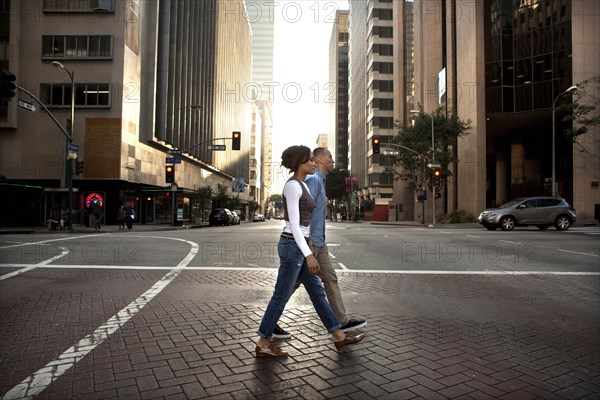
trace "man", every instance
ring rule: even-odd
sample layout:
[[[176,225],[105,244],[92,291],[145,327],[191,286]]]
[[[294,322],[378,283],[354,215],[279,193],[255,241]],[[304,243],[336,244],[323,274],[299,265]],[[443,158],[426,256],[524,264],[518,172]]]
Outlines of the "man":
[[[307,177],[305,181],[316,204],[312,214],[310,229],[312,245],[312,251],[320,266],[321,270],[320,277],[324,285],[327,298],[335,315],[342,326],[341,330],[345,332],[361,328],[367,325],[367,320],[349,318],[346,312],[338,282],[337,274],[331,263],[331,259],[325,239],[325,228],[327,201],[325,186],[326,177],[333,169],[334,161],[329,150],[319,147],[312,152],[316,166],[315,174]],[[289,333],[277,325],[272,336],[277,339],[287,339],[291,337]]]

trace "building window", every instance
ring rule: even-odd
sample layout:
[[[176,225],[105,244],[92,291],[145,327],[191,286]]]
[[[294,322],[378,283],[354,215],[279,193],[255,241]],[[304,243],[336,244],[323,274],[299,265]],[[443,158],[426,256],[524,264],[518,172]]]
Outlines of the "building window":
[[[75,104],[77,107],[106,108],[110,107],[111,101],[111,88],[110,84],[104,83],[76,83],[75,88]],[[56,107],[71,107],[71,84],[42,84],[40,92],[42,101],[49,106]]]
[[[388,56],[392,56],[393,54],[393,45],[385,44],[374,44],[373,47],[373,52],[381,55]]]
[[[49,36],[42,36],[42,59],[74,58],[112,59],[112,35],[74,36],[51,35]]]
[[[43,11],[46,12],[114,12],[114,4],[113,0],[43,0]]]

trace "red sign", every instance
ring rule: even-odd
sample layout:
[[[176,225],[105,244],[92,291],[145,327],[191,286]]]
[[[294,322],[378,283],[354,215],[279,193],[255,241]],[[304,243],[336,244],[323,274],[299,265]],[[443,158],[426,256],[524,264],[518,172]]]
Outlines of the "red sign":
[[[87,208],[91,207],[93,204],[97,204],[102,207],[103,205],[103,198],[100,194],[96,193],[90,193],[86,198],[85,203]]]

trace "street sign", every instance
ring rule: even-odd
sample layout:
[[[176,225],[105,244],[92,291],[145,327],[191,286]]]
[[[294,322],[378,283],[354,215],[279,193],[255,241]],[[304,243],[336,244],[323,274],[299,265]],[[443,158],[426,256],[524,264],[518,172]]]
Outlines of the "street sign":
[[[67,147],[67,149],[74,152],[78,152],[80,149],[79,145],[71,143],[69,143]]]
[[[426,165],[430,168],[441,168],[441,164],[435,163],[430,163]]]
[[[214,144],[208,146],[208,150],[215,151],[222,151],[226,150],[226,145],[222,144]]]
[[[166,159],[166,163],[169,164],[180,164],[181,162],[181,158],[175,157],[167,157]]]
[[[77,153],[75,151],[69,150],[67,156],[68,159],[77,159]]]
[[[175,155],[181,155],[182,153],[182,151],[180,150],[174,149],[176,150],[167,150],[168,154]]]
[[[21,99],[18,100],[18,105],[19,107],[29,111],[33,113],[36,109],[33,103],[30,103],[25,101]]]

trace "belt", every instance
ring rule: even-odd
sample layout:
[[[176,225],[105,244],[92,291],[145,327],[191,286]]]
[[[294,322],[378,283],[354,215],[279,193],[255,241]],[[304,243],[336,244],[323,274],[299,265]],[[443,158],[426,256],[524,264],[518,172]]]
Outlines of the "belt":
[[[283,239],[292,240],[294,240],[294,237],[292,233],[283,232],[280,237]],[[309,238],[308,237],[304,237],[307,242],[308,242]]]

